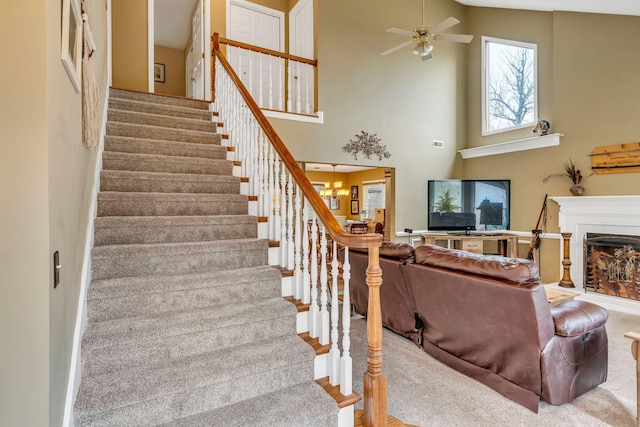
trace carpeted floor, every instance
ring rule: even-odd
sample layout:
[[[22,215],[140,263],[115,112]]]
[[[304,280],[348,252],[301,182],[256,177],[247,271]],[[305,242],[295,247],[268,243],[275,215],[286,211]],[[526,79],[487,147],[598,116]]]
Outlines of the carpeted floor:
[[[607,382],[563,406],[553,406],[541,401],[538,415],[504,397],[486,386],[457,372],[435,360],[410,341],[387,330],[383,332],[383,370],[388,378],[388,412],[405,423],[423,427],[438,426],[597,426],[636,427],[636,381],[635,362],[630,352],[631,340],[624,338],[624,333],[640,328],[640,317],[610,310],[607,325],[609,344],[609,368]],[[366,369],[366,319],[353,317],[352,322],[352,356],[354,360],[354,389],[362,395],[362,374]],[[358,408],[363,407],[360,401]]]

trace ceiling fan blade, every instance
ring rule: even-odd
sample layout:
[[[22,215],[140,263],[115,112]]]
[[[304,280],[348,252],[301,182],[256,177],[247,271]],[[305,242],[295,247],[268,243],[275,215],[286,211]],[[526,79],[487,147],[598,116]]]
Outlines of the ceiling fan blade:
[[[394,28],[389,28],[385,30],[386,32],[391,33],[403,35],[411,37],[412,37],[416,34],[412,31]]]
[[[381,56],[385,56],[403,48],[413,43],[413,40],[410,40],[391,48],[387,50],[380,53]]]
[[[469,43],[473,40],[473,35],[451,34],[441,34],[435,39],[439,41],[454,42],[465,43]]]
[[[430,32],[437,34],[459,23],[460,21],[454,17],[450,17],[430,28]]]

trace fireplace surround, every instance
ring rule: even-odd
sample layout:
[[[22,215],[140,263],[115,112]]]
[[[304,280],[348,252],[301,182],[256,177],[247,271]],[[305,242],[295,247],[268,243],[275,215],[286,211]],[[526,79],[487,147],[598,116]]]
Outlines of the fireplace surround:
[[[571,276],[577,291],[584,292],[585,288],[584,265],[584,240],[588,233],[634,236],[640,236],[640,196],[631,195],[627,196],[585,196],[563,197],[549,197],[559,205],[559,223],[560,231],[564,233],[571,233],[570,244],[570,258],[572,263],[570,269]],[[640,308],[640,301],[592,292],[585,293],[581,298],[612,309],[636,314]]]

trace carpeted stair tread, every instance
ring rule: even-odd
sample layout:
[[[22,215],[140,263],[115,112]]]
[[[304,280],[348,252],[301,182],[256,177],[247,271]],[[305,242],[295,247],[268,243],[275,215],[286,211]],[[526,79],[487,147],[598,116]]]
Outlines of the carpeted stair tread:
[[[267,250],[269,241],[262,239],[235,239],[213,241],[195,242],[140,244],[97,246],[92,251],[92,280],[123,277],[169,275],[184,274],[198,272],[253,267],[268,264]]]
[[[279,318],[296,313],[295,306],[279,296],[259,301],[251,301],[239,302],[233,305],[218,305],[192,309],[176,310],[154,314],[126,317],[93,322],[89,319],[89,326],[83,338],[83,345],[87,348],[96,348],[107,347],[117,344],[159,338],[164,338],[204,331],[225,328],[238,324],[244,325],[261,320]],[[241,315],[249,317],[240,319]]]
[[[227,175],[218,175],[186,173],[152,172],[147,172],[120,170],[102,170],[100,178],[100,191],[136,192],[175,193],[205,193],[228,194],[238,194],[240,189],[240,178]]]
[[[272,277],[265,281],[252,278],[238,278],[233,284],[221,274],[221,279],[209,273],[208,275],[200,275],[195,278],[190,275],[174,277],[173,290],[166,290],[170,276],[164,276],[160,282],[165,285],[162,292],[142,292],[134,286],[135,281],[130,280],[127,294],[118,297],[114,296],[99,298],[89,295],[87,313],[91,322],[95,322],[126,317],[154,315],[166,312],[229,304],[233,305],[248,302],[281,297],[281,278]],[[153,279],[153,277],[144,277],[140,282]],[[185,281],[177,286],[175,281]],[[240,269],[247,274],[249,269]]]
[[[131,295],[160,293],[167,292],[198,289],[205,287],[223,287],[236,285],[241,286],[247,284],[251,285],[255,283],[263,284],[274,280],[280,283],[281,274],[278,269],[268,266],[253,267],[231,270],[227,270],[212,272],[205,272],[171,276],[147,277],[133,277],[110,279],[105,279],[92,281],[87,297],[89,301],[113,298],[125,297]],[[280,289],[276,296],[280,296]]]
[[[216,159],[206,159],[190,157],[171,156],[151,154],[137,153],[103,152],[103,170],[118,170],[148,172],[157,172],[191,174],[226,175],[231,175],[233,168],[233,164],[230,160]]]
[[[143,153],[173,156],[192,157],[219,159],[227,159],[227,148],[221,145],[171,141],[115,136],[108,136],[105,136],[105,151],[116,152]]]
[[[119,98],[109,98],[109,109],[140,112],[153,114],[202,120],[207,121],[211,121],[213,116],[211,111],[199,108],[195,108],[166,104],[153,103],[131,99]]]
[[[216,122],[181,117],[169,116],[144,112],[120,110],[109,108],[108,113],[108,120],[114,122],[119,122],[179,129],[196,130],[206,132],[216,132],[217,125]]]
[[[216,306],[199,309],[200,317],[182,315],[184,311],[175,311],[165,316],[145,316],[144,320],[156,319],[148,325],[142,328],[140,318],[126,318],[138,327],[133,333],[119,337],[109,326],[113,327],[114,321],[97,322],[90,324],[97,330],[102,328],[102,335],[89,335],[83,343],[82,363],[83,375],[95,375],[140,366],[148,366],[197,354],[209,352],[262,340],[296,335],[296,322],[289,305],[284,305],[279,301],[266,299],[261,303],[240,305],[238,313],[250,316],[240,321],[230,321],[234,315]],[[123,327],[122,322],[115,322]]]
[[[257,237],[257,217],[248,215],[213,215],[209,216],[131,216],[99,217],[94,220],[94,246],[118,244],[141,243],[150,243],[223,240]]]
[[[204,399],[211,394],[211,390],[221,387],[230,389],[249,385],[270,376],[276,371],[284,377],[270,384],[271,391],[276,390],[281,386],[299,384],[312,379],[314,351],[296,335],[275,339],[256,342],[189,357],[155,366],[130,368],[119,372],[87,377],[81,384],[76,406],[76,415],[89,415],[137,404],[143,416],[151,415],[160,409],[168,410],[167,403],[163,398],[176,394],[187,393],[200,396]],[[200,403],[198,412],[219,407],[225,400],[224,395],[217,398],[218,402]],[[275,358],[270,356],[283,348],[287,348],[287,357]],[[138,424],[131,419],[129,425]]]
[[[122,136],[129,137],[151,139],[208,144],[221,144],[221,135],[211,132],[206,132],[195,130],[187,130],[145,125],[108,121],[106,127],[106,135]]]
[[[116,192],[108,191],[102,191],[97,195],[98,207],[97,216],[166,216],[195,215],[220,215],[239,214],[243,215],[248,213],[248,196],[239,194],[175,193]]]
[[[245,401],[177,420],[163,425],[163,427],[193,427],[218,425],[228,427],[242,427],[246,426],[259,427],[300,427],[325,427],[338,425],[338,407],[334,400],[328,396],[324,390],[314,382],[305,382]]]
[[[127,99],[156,104],[170,105],[207,110],[209,109],[210,103],[207,101],[175,96],[162,95],[151,93],[134,91],[114,88],[113,87],[109,89],[109,98]]]

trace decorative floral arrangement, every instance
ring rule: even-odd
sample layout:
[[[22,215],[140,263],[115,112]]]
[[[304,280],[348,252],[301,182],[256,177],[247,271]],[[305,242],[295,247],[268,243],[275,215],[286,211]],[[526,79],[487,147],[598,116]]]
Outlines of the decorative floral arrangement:
[[[344,151],[354,155],[354,159],[357,160],[357,155],[361,152],[369,160],[371,155],[378,155],[379,161],[383,158],[388,158],[392,155],[386,150],[386,146],[380,144],[381,139],[377,137],[377,133],[372,135],[362,130],[361,133],[355,135],[355,139],[350,139],[348,143],[343,148]]]
[[[550,178],[558,176],[564,176],[570,179],[574,185],[579,185],[587,179],[594,174],[593,172],[589,175],[585,177],[581,174],[581,170],[577,169],[575,162],[570,159],[563,164],[564,172],[560,173],[552,174],[544,178],[542,182],[547,183]]]

